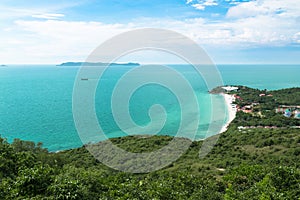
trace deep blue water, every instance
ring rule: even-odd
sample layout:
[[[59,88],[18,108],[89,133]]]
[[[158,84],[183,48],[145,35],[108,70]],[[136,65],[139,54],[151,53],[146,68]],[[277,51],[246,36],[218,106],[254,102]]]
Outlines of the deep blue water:
[[[72,98],[74,82],[79,68],[75,67],[37,66],[20,66],[0,67],[0,135],[8,139],[9,142],[16,138],[38,142],[43,142],[44,146],[51,151],[67,149],[82,146],[82,143],[75,128],[72,111]],[[300,65],[222,65],[217,67],[221,74],[224,84],[235,85],[245,85],[251,87],[270,90],[293,87],[300,87]],[[132,118],[137,125],[143,126],[148,124],[150,119],[148,111],[151,106],[155,104],[161,104],[166,110],[167,116],[165,125],[159,134],[163,134],[174,135],[179,126],[181,119],[181,110],[175,95],[171,91],[164,87],[153,84],[149,84],[140,88],[135,92],[130,100],[130,106],[129,108]],[[132,68],[119,66],[110,68],[103,76],[100,81],[95,96],[95,108],[99,123],[108,137],[115,137],[127,135],[125,132],[120,130],[117,125],[111,112],[111,107],[110,98],[114,87],[120,77]],[[196,95],[201,115],[199,129],[196,139],[205,137],[211,118],[211,113],[210,96],[207,92],[204,80],[189,67],[177,65],[171,67],[180,72],[190,83]],[[159,77],[163,75],[157,72],[153,72],[153,74],[141,74],[131,79],[143,79],[144,76],[154,76]],[[194,108],[187,105],[187,109],[192,113]],[[99,138],[91,138],[91,142],[95,142]],[[180,89],[181,83],[172,83],[175,84]],[[89,84],[92,79],[85,82]]]

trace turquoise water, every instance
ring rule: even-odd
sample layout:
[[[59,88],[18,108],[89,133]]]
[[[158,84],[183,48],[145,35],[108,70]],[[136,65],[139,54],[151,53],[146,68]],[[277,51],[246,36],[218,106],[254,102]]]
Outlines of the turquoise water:
[[[44,146],[51,151],[67,149],[82,146],[82,143],[77,133],[74,123],[72,111],[72,95],[74,82],[79,68],[75,67],[37,66],[12,66],[0,68],[0,132],[1,136],[7,138],[10,143],[15,138],[39,142],[43,142]],[[300,87],[300,66],[292,65],[222,65],[218,67],[223,79],[224,84],[243,85],[261,89],[277,89],[293,87]],[[159,134],[163,134],[174,135],[179,126],[181,113],[176,96],[166,88],[154,84],[150,84],[136,90],[130,101],[130,111],[132,118],[136,124],[142,126],[148,124],[150,119],[148,113],[149,108],[154,104],[161,104],[166,110],[167,116],[165,125]],[[108,137],[115,137],[127,135],[126,133],[120,130],[115,122],[111,113],[111,105],[109,99],[112,93],[114,86],[122,75],[132,68],[119,66],[110,68],[104,75],[99,83],[95,97],[95,107],[99,123]],[[207,91],[204,81],[188,66],[184,66],[176,65],[171,67],[180,72],[191,84],[197,98],[199,104],[200,114],[200,119],[199,130],[195,139],[201,139],[206,135],[211,118],[211,111],[210,96]],[[139,79],[144,77],[150,74],[140,74]],[[91,137],[91,142],[96,142],[97,139]],[[194,108],[187,106],[192,112]],[[219,98],[221,97],[215,96],[212,98]],[[159,74],[152,74],[158,77]]]

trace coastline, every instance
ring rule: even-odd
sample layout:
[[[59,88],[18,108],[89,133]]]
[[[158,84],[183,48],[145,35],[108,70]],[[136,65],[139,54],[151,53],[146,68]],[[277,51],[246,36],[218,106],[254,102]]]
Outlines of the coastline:
[[[226,93],[221,93],[221,94],[223,97],[224,98],[227,109],[227,117],[228,115],[226,123],[224,124],[219,133],[220,134],[226,131],[227,131],[228,127],[233,120],[235,119],[237,110],[235,106],[233,108],[232,103],[234,102],[235,98],[233,95],[225,94]]]

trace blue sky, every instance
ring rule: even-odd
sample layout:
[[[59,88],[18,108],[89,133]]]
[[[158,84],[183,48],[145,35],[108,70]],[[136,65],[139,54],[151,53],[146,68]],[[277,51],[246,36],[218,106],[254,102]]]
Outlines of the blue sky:
[[[0,7],[0,64],[43,63],[58,63],[68,61],[84,61],[92,50],[106,40],[125,31],[143,28],[164,28],[179,32],[192,39],[205,49],[211,58],[217,63],[279,63],[300,64],[300,1],[294,0],[177,0],[75,0],[54,0],[50,1],[30,0],[2,0]],[[158,63],[170,63],[175,60],[163,56],[154,56]],[[129,61],[148,62],[155,62],[140,56],[135,60],[132,55]]]

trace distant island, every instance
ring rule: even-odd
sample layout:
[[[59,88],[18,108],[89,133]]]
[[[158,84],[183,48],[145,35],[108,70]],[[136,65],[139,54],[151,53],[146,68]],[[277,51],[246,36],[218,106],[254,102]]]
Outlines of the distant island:
[[[141,64],[137,63],[131,63],[133,62],[125,63],[111,63],[95,62],[64,62],[66,63],[62,63],[56,66],[80,66],[84,65],[89,66],[105,66],[109,65],[118,66],[138,66]]]
[[[1,67],[6,67],[8,66],[3,64],[1,65],[0,66]]]

